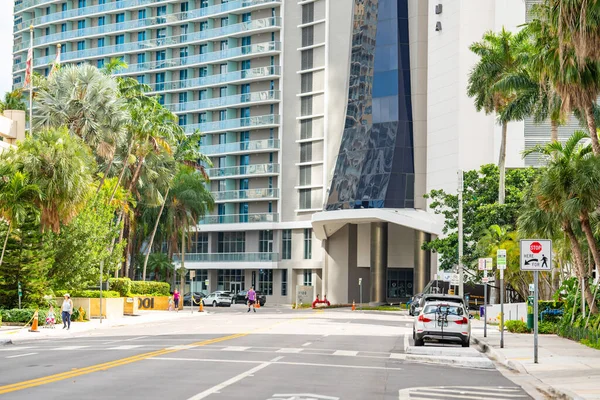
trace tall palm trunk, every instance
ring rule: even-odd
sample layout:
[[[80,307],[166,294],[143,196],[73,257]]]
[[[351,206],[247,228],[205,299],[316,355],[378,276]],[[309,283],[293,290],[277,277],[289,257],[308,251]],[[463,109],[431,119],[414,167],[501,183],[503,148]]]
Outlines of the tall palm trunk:
[[[144,260],[143,271],[143,276],[142,280],[145,281],[146,279],[146,275],[147,265],[150,253],[152,248],[153,242],[158,226],[159,226],[160,218],[164,209],[170,189],[169,187],[165,194],[163,202],[153,228],[153,229],[148,246],[148,250]]]
[[[107,176],[111,169],[114,162],[115,156],[115,154],[113,154],[107,167],[106,170],[100,179],[99,182],[96,193],[97,196],[102,187]]]
[[[125,171],[128,166],[128,161],[132,151],[133,146],[135,141],[132,139],[130,144],[128,150],[126,157],[123,164],[123,167],[119,175],[119,177],[114,189],[112,193],[110,198],[109,203],[112,202],[112,201],[121,182]]]
[[[587,215],[582,215],[580,218],[582,230],[584,231],[589,247],[591,253],[596,266],[600,266],[600,254],[598,248],[592,229],[589,219]],[[590,306],[590,312],[593,314],[597,314],[598,310],[594,300],[596,299],[595,294],[592,295],[593,306]],[[590,265],[586,274],[585,273],[585,278],[588,278],[592,273],[593,266],[590,261]]]
[[[12,225],[12,221],[9,221],[7,232],[3,246],[2,253],[0,257],[0,266],[2,265],[8,240],[11,231]]]
[[[186,274],[184,273],[185,271],[185,230],[182,226],[182,236],[181,257],[181,267],[180,267],[182,272],[180,274],[180,293],[184,293],[185,278]]]
[[[136,167],[132,178],[128,189],[130,193],[131,193],[140,176],[141,168],[145,160],[145,157],[141,157]]]
[[[573,230],[569,221],[568,220],[563,222],[563,230],[567,235],[570,242],[577,273],[576,274],[580,280],[584,278],[586,274],[583,259],[583,254],[578,240]],[[582,283],[582,290],[588,306],[592,313],[596,314],[598,311],[590,288],[584,280]]]
[[[595,155],[600,155],[600,144],[598,138],[597,129],[595,120],[594,116],[593,103],[589,103],[585,108],[585,115],[589,133],[592,143],[592,148]]]
[[[498,203],[501,205],[505,203],[505,175],[506,153],[507,129],[507,123],[505,120],[502,124],[502,133],[500,153],[498,167],[499,165],[499,188]]]
[[[551,142],[557,142],[558,140],[558,121],[553,118],[551,118]]]

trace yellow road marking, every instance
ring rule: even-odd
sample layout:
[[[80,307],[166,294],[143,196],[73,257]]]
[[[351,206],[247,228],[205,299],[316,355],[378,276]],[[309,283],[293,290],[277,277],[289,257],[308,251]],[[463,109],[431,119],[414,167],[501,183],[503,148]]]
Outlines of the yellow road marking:
[[[0,394],[4,394],[38,386],[67,379],[113,368],[146,359],[176,352],[182,349],[162,349],[155,351],[141,354],[100,364],[90,366],[48,376],[20,382],[3,386],[0,386]],[[247,332],[207,340],[190,344],[186,348],[198,347],[246,336],[251,332]]]

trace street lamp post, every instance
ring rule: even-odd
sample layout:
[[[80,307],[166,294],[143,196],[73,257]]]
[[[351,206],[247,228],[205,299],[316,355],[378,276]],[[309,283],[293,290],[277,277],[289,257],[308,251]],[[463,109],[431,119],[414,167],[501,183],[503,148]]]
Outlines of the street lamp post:
[[[464,275],[462,259],[463,257],[463,196],[464,185],[463,176],[463,171],[459,169],[458,172],[458,235],[458,262],[459,284],[459,295],[464,298]]]

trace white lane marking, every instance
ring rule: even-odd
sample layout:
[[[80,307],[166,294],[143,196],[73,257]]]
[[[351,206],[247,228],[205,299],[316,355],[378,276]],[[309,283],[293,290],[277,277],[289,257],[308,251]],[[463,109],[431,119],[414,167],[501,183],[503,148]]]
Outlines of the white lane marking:
[[[358,351],[357,351],[338,350],[334,352],[333,355],[342,356],[356,356],[358,353]]]
[[[15,358],[28,356],[33,355],[39,354],[37,353],[27,353],[25,354],[21,354],[9,356],[5,357],[8,359],[9,358]]]
[[[304,343],[302,346],[304,347],[309,346],[313,343],[309,342]]]
[[[290,398],[294,399],[297,398],[308,398],[312,399],[313,398],[321,400],[339,400],[339,398],[337,397],[326,396],[307,393],[304,393],[300,394],[274,394],[273,397],[277,397]]]
[[[33,348],[30,346],[25,346],[21,347],[14,347],[0,348],[0,351],[18,351],[26,349]]]
[[[168,347],[167,350],[185,350],[190,349],[196,346],[188,345],[175,345],[177,346]]]
[[[90,346],[63,346],[65,347],[60,347],[52,349],[50,349],[48,350],[64,351],[76,350],[86,348]]]
[[[379,367],[373,366],[351,365],[330,364],[316,363],[291,362],[290,362],[278,362],[275,364],[290,365],[307,366],[326,367],[335,368],[358,369],[362,369],[383,370],[404,370],[401,368]]]
[[[220,350],[224,351],[245,351],[249,349],[250,349],[250,347],[234,346],[228,346],[230,347],[226,347]]]
[[[131,341],[137,340],[149,337],[150,336],[139,336],[141,337],[136,337],[128,339],[122,340],[126,342]]]
[[[172,357],[152,357],[147,359],[149,360],[172,361],[197,361],[206,362],[208,361],[213,362],[236,363],[259,364],[261,364],[265,361],[254,361],[240,360],[218,359],[204,359],[194,358]]]
[[[405,353],[409,347],[409,339],[408,334],[405,334],[404,337],[404,347],[403,349]]]
[[[276,351],[278,353],[299,353],[303,351],[305,349],[299,348],[282,348]]]
[[[247,377],[251,376],[255,373],[271,365],[275,362],[279,360],[284,357],[277,357],[269,361],[261,364],[228,380],[221,383],[196,395],[189,398],[188,400],[200,400],[220,391],[229,386]]]
[[[108,348],[108,350],[128,350],[143,347],[143,345],[121,345],[123,346],[111,347],[113,348]]]

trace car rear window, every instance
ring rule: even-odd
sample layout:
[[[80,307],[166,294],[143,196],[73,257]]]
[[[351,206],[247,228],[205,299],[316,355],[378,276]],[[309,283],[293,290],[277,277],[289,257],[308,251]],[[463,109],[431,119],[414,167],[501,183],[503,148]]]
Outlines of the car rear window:
[[[424,312],[426,314],[434,314],[439,313],[441,314],[446,313],[449,315],[454,315],[461,316],[463,315],[463,311],[462,307],[455,305],[427,305]]]

